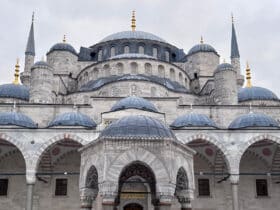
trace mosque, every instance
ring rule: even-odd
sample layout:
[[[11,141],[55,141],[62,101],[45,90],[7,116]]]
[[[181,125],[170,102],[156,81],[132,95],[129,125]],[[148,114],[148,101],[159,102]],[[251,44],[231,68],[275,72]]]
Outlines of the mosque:
[[[274,93],[266,88],[254,86],[251,82],[251,70],[247,64],[245,79],[240,68],[240,57],[234,22],[232,22],[230,63],[220,62],[220,55],[213,47],[202,40],[186,52],[152,33],[136,30],[135,12],[132,13],[131,30],[114,33],[89,47],[80,47],[79,52],[64,39],[61,43],[54,44],[46,53],[47,61],[35,59],[34,17],[32,21],[25,53],[24,70],[20,73],[19,61],[15,67],[14,82],[0,85],[0,210],[7,210],[143,210],[272,210],[279,209],[280,181],[280,100]]]

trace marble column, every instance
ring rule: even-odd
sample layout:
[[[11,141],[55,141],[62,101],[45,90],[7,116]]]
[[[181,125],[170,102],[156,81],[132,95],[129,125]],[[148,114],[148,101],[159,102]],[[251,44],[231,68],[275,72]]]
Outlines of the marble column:
[[[239,187],[238,183],[231,183],[232,193],[232,198],[233,210],[239,210],[238,194],[238,185]]]
[[[27,195],[26,206],[26,210],[32,210],[33,208],[33,198],[34,184],[31,184],[27,183]]]

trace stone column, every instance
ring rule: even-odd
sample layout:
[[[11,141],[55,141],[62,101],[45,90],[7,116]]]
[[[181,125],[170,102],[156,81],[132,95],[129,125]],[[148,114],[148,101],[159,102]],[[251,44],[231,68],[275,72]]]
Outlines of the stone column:
[[[239,175],[231,175],[231,180],[230,178],[231,183],[232,193],[232,200],[233,210],[239,210],[238,194],[239,179]]]
[[[27,188],[26,205],[26,210],[32,210],[33,208],[33,195],[34,187],[36,180],[36,174],[35,170],[28,170],[27,168],[26,173],[26,178]]]
[[[178,197],[178,200],[181,205],[181,210],[192,210],[191,201],[191,199],[187,197]]]

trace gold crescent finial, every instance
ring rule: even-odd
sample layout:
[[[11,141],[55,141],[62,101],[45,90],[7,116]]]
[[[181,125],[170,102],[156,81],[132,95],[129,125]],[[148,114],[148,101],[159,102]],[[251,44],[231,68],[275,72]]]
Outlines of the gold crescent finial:
[[[203,36],[201,36],[200,43],[203,44],[204,43]]]
[[[251,76],[251,69],[250,69],[248,61],[246,63],[246,80],[247,82],[246,87],[250,87],[248,88],[252,87]]]
[[[66,43],[66,35],[64,35],[63,38],[63,43]]]
[[[19,69],[20,67],[19,62],[19,58],[17,58],[15,68],[14,79],[13,84],[18,85],[19,83]]]
[[[132,13],[131,24],[132,31],[135,31],[136,29],[136,23],[135,12],[133,9]]]

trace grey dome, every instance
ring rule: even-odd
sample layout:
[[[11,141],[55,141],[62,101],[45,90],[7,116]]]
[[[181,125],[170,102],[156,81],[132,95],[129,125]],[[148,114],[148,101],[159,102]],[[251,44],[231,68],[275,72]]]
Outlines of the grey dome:
[[[159,112],[158,111],[154,105],[150,102],[147,100],[143,98],[134,96],[132,96],[122,99],[116,103],[115,103],[111,109],[111,111],[115,111],[120,110],[132,108],[149,111],[155,112]]]
[[[228,71],[226,70],[234,71],[234,68],[231,64],[227,63],[222,63],[218,65],[214,73],[220,72],[223,71]]]
[[[153,34],[147,32],[139,31],[123,31],[121,32],[115,33],[108,36],[101,40],[101,42],[105,42],[114,40],[125,39],[143,39],[156,41],[161,42],[166,42],[166,41],[159,37]]]
[[[94,128],[97,126],[95,122],[89,117],[79,112],[67,112],[69,113],[64,113],[59,115],[55,117],[55,119],[50,122],[48,126],[48,127],[61,126],[81,126],[90,128]]]
[[[238,96],[238,101],[240,102],[252,100],[274,100],[278,101],[279,100],[277,96],[271,91],[265,88],[253,86],[254,87],[247,87],[239,89]]]
[[[101,138],[124,139],[175,139],[175,137],[171,130],[164,125],[159,121],[150,117],[146,116],[138,115],[134,115],[130,116],[124,117],[116,121],[111,124],[101,132],[100,137]]]
[[[12,125],[29,128],[37,128],[37,126],[33,121],[32,119],[25,115],[17,112],[3,112],[5,113],[0,113],[0,125],[3,126],[8,126]]]
[[[29,101],[29,88],[23,85],[7,84],[2,84],[4,85],[0,85],[0,98],[12,98],[19,99],[27,101]]]
[[[75,55],[77,55],[77,53],[73,46],[67,43],[58,43],[53,46],[51,48],[48,53],[48,54],[54,51],[67,51],[74,54]]]
[[[110,57],[109,59],[112,60],[110,59],[115,59],[130,58],[141,58],[152,59],[156,59],[155,57],[144,54],[132,53],[125,53],[127,54],[122,54]]]
[[[269,116],[263,114],[257,113],[250,113],[248,114],[242,115],[238,117],[229,125],[229,129],[239,129],[251,127],[256,127],[279,128],[279,126],[276,120],[275,120]]]
[[[216,50],[212,46],[208,44],[201,43],[199,44],[198,44],[194,46],[189,50],[188,55],[190,55],[200,52],[212,52],[216,54],[218,54]]]
[[[47,62],[43,61],[37,61],[31,68],[31,69],[36,68],[41,68],[39,67],[47,68],[51,68],[51,67]]]
[[[170,125],[170,127],[175,128],[192,127],[212,127],[217,128],[216,124],[207,116],[203,114],[190,113],[179,117]]]

